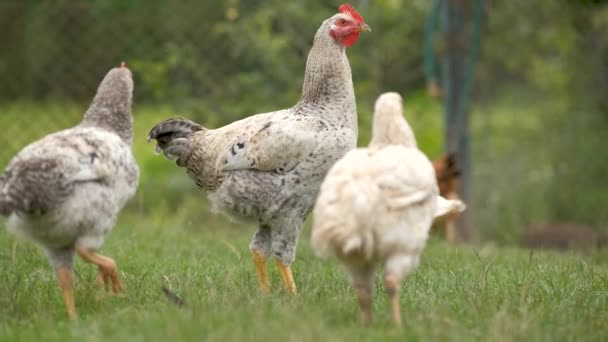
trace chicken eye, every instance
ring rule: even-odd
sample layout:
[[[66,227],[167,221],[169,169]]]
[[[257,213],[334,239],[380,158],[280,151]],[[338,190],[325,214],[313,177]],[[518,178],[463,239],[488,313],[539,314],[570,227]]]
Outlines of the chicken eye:
[[[342,26],[346,24],[346,20],[344,19],[340,19],[339,22],[340,25]]]

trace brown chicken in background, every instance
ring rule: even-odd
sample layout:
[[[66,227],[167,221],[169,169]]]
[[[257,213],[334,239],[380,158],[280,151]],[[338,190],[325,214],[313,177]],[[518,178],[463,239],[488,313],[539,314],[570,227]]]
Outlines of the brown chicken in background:
[[[459,200],[458,192],[459,180],[461,174],[456,162],[456,153],[449,153],[432,162],[435,170],[436,178],[440,195],[446,199]],[[449,214],[442,218],[438,218],[434,223],[432,227],[433,232],[444,228],[446,240],[451,244],[456,242],[455,233],[455,222],[459,215],[459,213],[455,212]]]

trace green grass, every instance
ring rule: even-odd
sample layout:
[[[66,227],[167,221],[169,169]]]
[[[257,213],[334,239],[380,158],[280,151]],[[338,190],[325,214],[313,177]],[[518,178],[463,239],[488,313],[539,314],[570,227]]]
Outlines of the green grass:
[[[491,247],[452,247],[433,239],[424,253],[421,267],[403,282],[401,301],[404,312],[404,328],[396,331],[390,324],[387,305],[379,277],[374,308],[375,322],[371,327],[360,327],[356,300],[338,264],[314,258],[308,242],[309,230],[304,231],[294,268],[299,293],[295,298],[284,291],[274,264],[270,264],[272,293],[266,297],[258,291],[255,274],[247,247],[253,230],[227,223],[221,218],[207,215],[205,208],[199,219],[166,209],[145,216],[130,212],[124,215],[102,251],[117,261],[126,290],[122,297],[106,297],[94,286],[95,268],[77,260],[75,297],[80,317],[77,322],[68,322],[54,275],[41,252],[29,243],[14,238],[3,231],[0,238],[0,341],[39,340],[41,336],[50,341],[180,341],[184,340],[237,341],[323,341],[368,340],[477,340],[507,341],[516,340],[605,340],[608,336],[608,260],[606,251],[583,255],[549,253]],[[165,297],[160,289],[166,283],[187,302],[187,307],[178,308]]]
[[[75,322],[68,321],[55,277],[43,254],[33,245],[10,236],[0,224],[0,341],[150,341],[214,340],[221,341],[318,341],[373,340],[470,341],[553,340],[599,341],[608,339],[608,250],[591,252],[584,255],[537,252],[486,245],[452,247],[433,239],[424,253],[421,267],[403,282],[401,301],[404,315],[404,329],[396,331],[390,324],[387,303],[379,280],[374,310],[376,323],[369,327],[359,326],[357,303],[342,271],[336,263],[315,259],[308,244],[309,230],[304,230],[294,268],[299,294],[294,298],[284,291],[273,263],[269,265],[273,290],[270,296],[260,295],[247,246],[254,229],[231,224],[221,217],[209,213],[207,202],[183,172],[153,153],[153,146],[145,141],[146,133],[154,123],[176,114],[189,115],[166,107],[136,106],[134,152],[142,170],[139,194],[130,204],[101,252],[116,259],[126,290],[122,297],[106,297],[94,286],[95,268],[77,261],[75,297],[80,319]],[[24,145],[48,132],[76,123],[86,105],[17,103],[0,107],[0,126],[9,128],[0,138],[4,148],[0,153],[2,164]],[[440,118],[436,104],[415,97],[405,100],[406,113],[418,135],[420,146],[432,156],[439,148]],[[160,289],[166,283],[187,302],[187,307],[179,308],[167,300]],[[370,106],[360,106],[361,140],[369,138]],[[486,214],[482,226],[505,221],[504,205],[498,210],[477,211]],[[491,187],[478,186],[479,191],[505,193],[504,189],[495,185]],[[519,225],[511,224],[505,232],[520,230]]]

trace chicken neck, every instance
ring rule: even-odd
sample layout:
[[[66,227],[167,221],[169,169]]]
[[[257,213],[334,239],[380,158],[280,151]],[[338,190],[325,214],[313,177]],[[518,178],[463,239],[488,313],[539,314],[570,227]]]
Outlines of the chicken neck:
[[[344,47],[333,40],[329,34],[329,23],[324,23],[316,34],[313,45],[308,57],[301,98],[294,108],[295,112],[299,114],[318,115],[322,116],[326,119],[339,122],[344,122],[355,129],[357,128],[356,106],[351,71]]]
[[[133,136],[131,108],[133,84],[130,76],[126,76],[126,71],[116,68],[109,72],[100,85],[96,95],[93,100],[82,121],[81,125],[89,127],[98,127],[115,133],[126,143],[131,144]]]

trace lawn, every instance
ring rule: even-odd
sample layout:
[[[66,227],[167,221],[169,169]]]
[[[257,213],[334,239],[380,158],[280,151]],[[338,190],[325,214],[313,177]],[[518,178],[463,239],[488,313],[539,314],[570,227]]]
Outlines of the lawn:
[[[555,340],[599,341],[608,338],[608,260],[606,250],[585,255],[532,252],[515,248],[499,248],[488,245],[452,247],[433,239],[425,251],[421,267],[403,283],[401,301],[404,312],[404,327],[396,331],[390,324],[387,305],[379,277],[375,307],[375,322],[367,328],[359,324],[357,303],[338,264],[315,259],[308,242],[309,230],[305,230],[294,267],[299,293],[294,297],[284,291],[274,265],[270,263],[272,291],[267,297],[259,292],[247,245],[253,230],[227,223],[218,217],[197,220],[185,219],[181,213],[161,209],[151,214],[125,214],[101,252],[116,258],[126,290],[121,296],[108,296],[94,286],[95,268],[80,261],[76,263],[77,278],[75,292],[79,321],[68,322],[54,275],[41,252],[30,244],[15,239],[6,232],[0,234],[0,341],[44,340],[49,341],[179,341],[183,340],[252,341],[314,341],[373,340],[486,340],[499,341],[522,340]],[[165,284],[186,301],[186,307],[178,307],[166,298],[161,289]]]
[[[180,170],[152,153],[153,146],[145,141],[147,131],[153,123],[176,114],[171,108],[135,107],[135,154],[142,170],[139,192],[123,213],[117,226],[101,251],[117,261],[126,292],[119,296],[108,296],[94,285],[96,269],[80,260],[76,262],[76,281],[75,296],[79,319],[73,322],[68,321],[55,277],[43,254],[32,244],[9,235],[0,224],[0,341],[188,341],[267,341],[284,340],[293,341],[402,340],[511,341],[547,340],[601,341],[608,337],[608,250],[574,254],[530,251],[487,244],[453,247],[433,238],[424,253],[421,266],[403,283],[401,300],[404,318],[404,327],[398,331],[390,325],[388,308],[379,277],[374,308],[375,322],[367,328],[359,324],[358,305],[343,273],[335,262],[318,260],[309,248],[309,227],[303,233],[294,270],[299,293],[294,297],[284,291],[274,263],[269,264],[273,289],[268,297],[260,293],[247,246],[254,227],[242,227],[210,213],[206,200]],[[77,122],[85,106],[15,104],[0,108],[0,124],[10,128],[0,138],[8,139],[1,159],[3,163],[26,142],[55,129],[50,123],[64,127]],[[426,108],[411,104],[414,125],[435,127],[420,132],[423,147],[435,151],[439,146],[437,118],[425,114]],[[168,286],[186,302],[185,307],[178,307],[162,293],[162,286]],[[369,113],[363,111],[361,129],[368,132]]]

